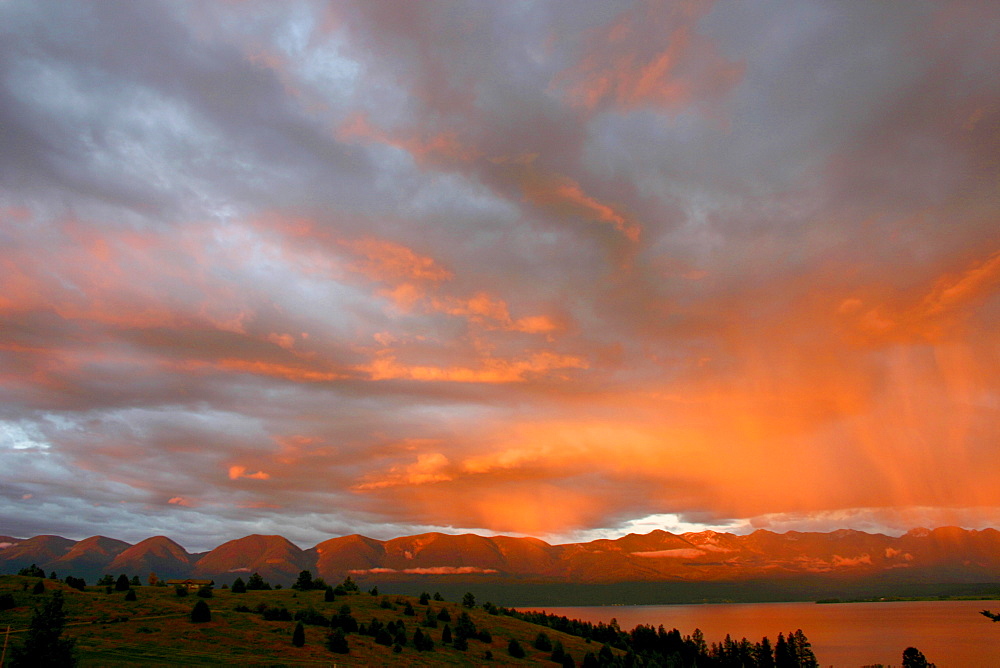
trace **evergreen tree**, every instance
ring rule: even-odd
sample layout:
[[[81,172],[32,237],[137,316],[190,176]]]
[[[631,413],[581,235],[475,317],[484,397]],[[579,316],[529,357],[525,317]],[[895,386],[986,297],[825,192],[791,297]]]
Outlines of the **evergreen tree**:
[[[467,612],[463,611],[460,615],[455,627],[455,636],[467,639],[475,637],[477,633],[477,630],[475,624]]]
[[[121,574],[115,583],[114,587],[116,591],[125,591],[129,589],[130,585],[129,580],[125,574]]]
[[[375,635],[375,643],[388,647],[392,645],[394,641],[392,635],[387,628],[383,627],[384,628],[379,629]]]
[[[134,589],[129,589],[125,596],[124,601],[136,601],[137,597],[136,593]]]
[[[343,628],[338,627],[332,630],[327,639],[327,647],[332,652],[342,654],[349,654],[349,645]]]
[[[293,646],[298,647],[302,647],[305,643],[305,637],[304,626],[300,620],[296,625],[293,632],[292,638],[292,642]]]
[[[18,575],[31,577],[35,577],[44,578],[45,574],[44,570],[37,566],[36,564],[32,563],[30,567],[25,568],[18,570]]]
[[[435,592],[433,596],[433,600],[441,602],[445,601],[444,600],[442,596],[439,592]]]
[[[178,597],[184,597],[188,596],[188,590],[186,586],[182,585],[177,585],[175,588],[175,595]]]
[[[515,658],[524,658],[526,655],[525,651],[516,639],[511,639],[508,644],[508,651],[509,655]]]
[[[467,592],[463,597],[462,606],[470,609],[475,607],[475,596],[471,592]]]
[[[211,585],[203,585],[198,589],[197,596],[201,598],[213,598],[213,589]]]
[[[411,603],[407,601],[404,608],[403,614],[407,616],[415,616],[415,611]]]
[[[552,652],[550,656],[550,660],[556,663],[562,663],[563,659],[566,654],[563,645],[560,640],[557,639],[554,643],[552,648]]]
[[[333,587],[328,585],[325,589],[324,598],[324,602],[335,602],[336,598]]]
[[[141,582],[138,576],[133,576],[129,582],[131,587],[142,587]]]
[[[259,573],[255,572],[249,578],[246,584],[246,589],[249,591],[270,590],[271,588],[270,584],[265,581]]]
[[[211,621],[211,611],[205,600],[198,600],[192,609],[190,617],[192,623],[202,623]]]
[[[437,614],[437,619],[441,621],[450,622],[451,618],[450,614],[446,608],[442,607],[441,611]]]
[[[452,642],[452,632],[450,626],[446,623],[442,631],[442,636],[441,641],[444,645]]]
[[[818,662],[811,648],[811,644],[801,629],[797,629],[794,633],[789,633],[789,646],[799,668],[818,668]]]
[[[40,666],[54,666],[72,668],[77,662],[74,653],[75,640],[61,638],[65,624],[64,599],[61,591],[56,591],[43,605],[40,609],[36,609],[29,626],[23,646],[14,648],[11,657],[11,666],[18,667],[36,668]]]
[[[343,582],[340,586],[344,592],[360,592],[358,585],[354,582],[350,576],[347,576]]]
[[[312,589],[312,573],[308,570],[302,570],[298,576],[297,581],[292,586],[292,588],[300,591],[307,591]]]
[[[567,653],[564,656],[562,660],[562,668],[576,668],[575,660],[573,659],[571,655]]]
[[[34,586],[32,590],[32,594],[36,595],[45,593],[44,580],[39,580]]]
[[[51,571],[49,575],[49,579],[51,580],[58,581],[58,577],[56,572],[55,571]]]
[[[598,658],[595,656],[593,652],[587,652],[584,656],[582,664],[583,668],[599,668]]]
[[[104,576],[97,581],[96,586],[113,586],[115,583],[115,579],[113,575],[109,574],[105,574]]]
[[[461,651],[467,651],[468,647],[468,643],[467,639],[463,636],[456,636],[454,639],[453,646],[456,650]]]
[[[923,653],[915,647],[908,647],[903,651],[902,660],[902,668],[929,668],[934,665],[929,663]]]
[[[798,668],[797,661],[792,653],[788,643],[782,633],[779,633],[775,647],[775,668]]]
[[[547,636],[544,631],[538,633],[533,643],[533,646],[540,651],[551,651],[553,648],[552,644],[548,636]]]
[[[774,651],[768,637],[765,636],[755,647],[754,654],[755,661],[758,668],[775,668]]]
[[[420,594],[419,601],[420,605],[428,605],[430,600],[430,594],[425,591]]]

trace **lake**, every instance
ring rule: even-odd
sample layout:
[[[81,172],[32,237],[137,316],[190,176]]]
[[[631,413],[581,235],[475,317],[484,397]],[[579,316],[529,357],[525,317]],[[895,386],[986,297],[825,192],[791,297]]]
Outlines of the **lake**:
[[[1000,601],[921,601],[915,602],[840,603],[836,604],[790,603],[577,607],[550,607],[534,609],[591,622],[608,622],[614,617],[624,631],[641,624],[677,628],[684,635],[690,635],[695,628],[701,628],[708,644],[721,641],[727,633],[737,640],[744,637],[756,643],[765,635],[774,643],[779,632],[786,633],[801,628],[810,641],[820,665],[846,668],[878,663],[899,666],[905,647],[915,646],[940,668],[1000,666],[1000,626],[978,613],[984,609],[1000,612]]]

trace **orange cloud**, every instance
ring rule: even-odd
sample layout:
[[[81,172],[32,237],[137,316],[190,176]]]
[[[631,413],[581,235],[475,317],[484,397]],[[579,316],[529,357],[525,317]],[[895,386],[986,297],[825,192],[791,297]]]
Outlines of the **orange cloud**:
[[[447,457],[440,453],[422,453],[417,456],[417,461],[401,469],[395,467],[390,470],[387,476],[357,485],[354,489],[361,490],[370,490],[390,487],[420,485],[449,481],[453,478],[447,471],[450,463]]]
[[[923,297],[906,305],[898,306],[886,301],[873,304],[858,297],[852,297],[842,300],[836,310],[853,331],[863,334],[868,341],[937,341],[956,328],[977,304],[996,294],[1000,288],[1000,250],[981,261],[974,262],[963,271],[941,275]]]
[[[578,63],[555,77],[553,85],[564,87],[566,97],[571,104],[590,109],[611,105],[624,109],[653,106],[663,109],[675,109],[728,92],[743,78],[744,64],[728,61],[710,39],[697,32],[697,22],[712,9],[712,2],[673,2],[667,10],[658,2],[641,2],[619,15],[614,23],[594,32],[586,53]]]
[[[183,497],[176,496],[168,499],[168,504],[177,505],[185,507],[193,507],[193,502]]]
[[[558,213],[593,220],[610,225],[631,241],[638,241],[641,231],[641,227],[611,205],[603,202],[587,194],[577,182],[565,176],[542,172],[529,165],[519,169],[521,183],[525,199],[538,206],[553,210]]]
[[[478,323],[489,323],[496,328],[527,333],[540,333],[549,332],[557,329],[556,323],[547,316],[529,316],[515,320],[511,318],[506,301],[494,299],[485,293],[481,292],[468,299],[450,297],[444,298],[437,298],[432,301],[432,309],[451,315],[465,316]]]
[[[420,365],[409,365],[399,362],[390,350],[380,351],[371,363],[356,368],[367,375],[373,380],[382,380],[401,379],[436,382],[481,383],[489,384],[522,382],[532,375],[563,369],[585,369],[589,366],[586,361],[579,357],[548,352],[540,352],[532,354],[525,359],[511,360],[488,357],[480,360],[479,368],[461,367],[443,367]]]
[[[354,113],[337,128],[337,137],[342,141],[356,141],[379,142],[408,152],[420,164],[442,164],[451,165],[472,162],[483,155],[481,151],[462,142],[456,132],[424,133],[410,130],[387,132],[374,126],[365,112]]]
[[[389,241],[371,238],[340,242],[356,255],[363,257],[363,261],[351,265],[352,269],[375,280],[400,280],[436,282],[452,278],[452,273],[438,265],[432,258],[419,255],[409,248]]]
[[[229,466],[228,475],[231,480],[235,480],[243,478],[261,480],[266,480],[270,478],[270,475],[262,471],[251,474],[246,474],[247,468],[243,466],[235,465],[230,467]]]

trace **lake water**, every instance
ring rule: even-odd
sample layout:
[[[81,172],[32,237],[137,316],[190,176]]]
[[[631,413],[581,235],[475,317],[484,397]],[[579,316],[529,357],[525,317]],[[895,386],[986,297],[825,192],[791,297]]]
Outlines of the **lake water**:
[[[778,635],[801,628],[810,641],[820,665],[850,668],[877,663],[900,666],[905,647],[915,646],[940,668],[1000,667],[1000,626],[978,613],[984,609],[1000,612],[1000,601],[921,601],[916,602],[841,603],[837,604],[791,603],[578,607],[535,608],[554,614],[593,622],[608,622],[614,617],[624,631],[641,624],[676,628],[684,635],[690,635],[695,628],[701,628],[708,644],[721,641],[727,633],[737,640],[744,637],[756,643],[766,634],[773,644]]]

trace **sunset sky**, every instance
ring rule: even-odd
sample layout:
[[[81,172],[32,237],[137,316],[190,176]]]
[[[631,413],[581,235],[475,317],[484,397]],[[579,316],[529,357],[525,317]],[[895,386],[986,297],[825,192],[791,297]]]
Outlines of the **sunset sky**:
[[[904,531],[912,526],[1000,526],[1000,2],[472,2],[87,2],[0,0],[0,535],[105,535],[132,541],[163,533],[196,550],[251,533],[279,533],[303,546],[355,531],[378,539],[429,531],[525,534],[561,543],[661,529]]]

